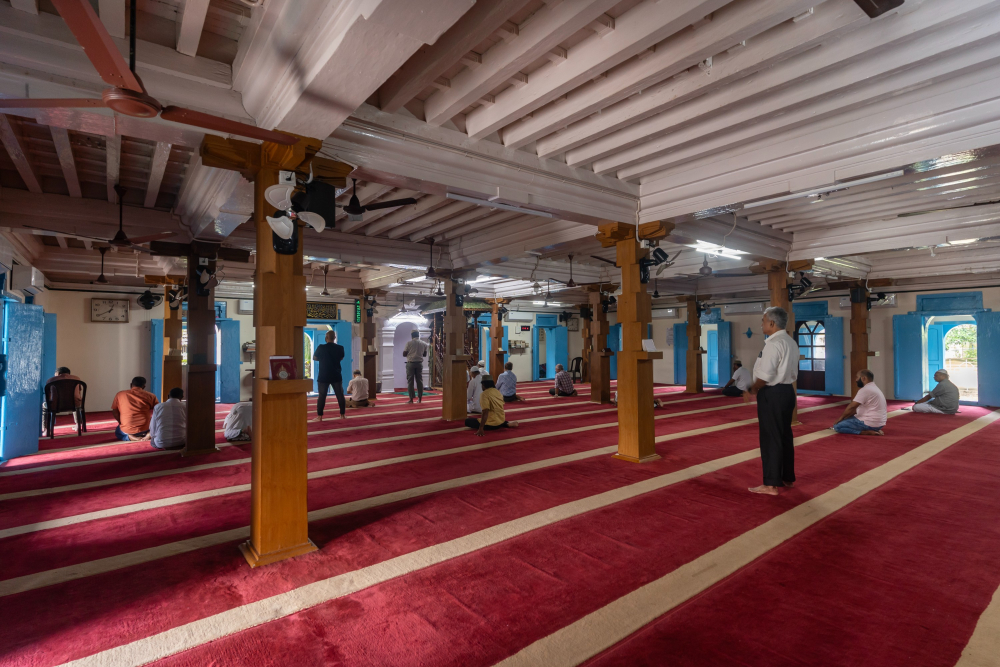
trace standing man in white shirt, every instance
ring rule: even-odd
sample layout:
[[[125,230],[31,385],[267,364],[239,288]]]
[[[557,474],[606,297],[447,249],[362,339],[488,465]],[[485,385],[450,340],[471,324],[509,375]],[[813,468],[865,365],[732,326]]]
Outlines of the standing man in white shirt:
[[[778,496],[779,488],[793,486],[795,480],[794,469],[794,445],[791,424],[797,397],[793,385],[797,378],[799,355],[798,345],[785,330],[788,320],[788,313],[780,307],[770,307],[763,313],[762,326],[766,338],[765,344],[755,363],[753,371],[754,381],[748,393],[757,397],[757,405],[761,454],[763,469],[763,484],[748,490],[754,493]]]
[[[741,361],[736,360],[733,362],[734,368],[733,373],[731,378],[722,391],[724,395],[732,397],[737,397],[741,396],[748,391],[753,382],[753,376],[750,370],[743,367]]]
[[[169,392],[167,401],[154,406],[149,428],[149,436],[151,445],[155,448],[163,450],[179,449],[184,447],[186,436],[186,424],[187,420],[186,405],[182,400],[184,396],[183,390],[179,388],[173,388]]]
[[[415,395],[414,390],[414,383],[416,383],[416,395],[418,403],[422,402],[423,386],[423,360],[427,355],[428,345],[419,339],[419,331],[415,328],[411,333],[411,340],[406,343],[402,352],[406,360],[406,372],[409,403],[413,403]]]
[[[857,371],[856,382],[859,390],[834,426],[834,430],[840,433],[883,436],[882,428],[887,422],[887,404],[884,395],[874,382],[874,374],[868,369]]]

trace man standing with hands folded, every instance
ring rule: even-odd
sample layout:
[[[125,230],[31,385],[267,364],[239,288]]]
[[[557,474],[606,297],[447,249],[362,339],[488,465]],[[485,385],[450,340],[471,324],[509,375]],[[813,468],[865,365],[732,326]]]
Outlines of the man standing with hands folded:
[[[785,330],[788,319],[787,311],[778,307],[772,307],[765,310],[762,320],[763,332],[767,338],[763,349],[754,364],[753,373],[754,381],[748,393],[757,397],[760,447],[763,470],[763,484],[748,490],[754,493],[769,495],[778,495],[780,487],[792,487],[795,481],[794,468],[794,445],[791,425],[797,396],[793,385],[797,378],[799,355],[798,345]]]

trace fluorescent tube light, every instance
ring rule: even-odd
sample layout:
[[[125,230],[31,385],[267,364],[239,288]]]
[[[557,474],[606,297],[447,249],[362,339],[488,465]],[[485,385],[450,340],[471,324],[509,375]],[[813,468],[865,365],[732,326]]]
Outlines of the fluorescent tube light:
[[[518,206],[509,205],[452,193],[447,193],[446,198],[461,201],[472,203],[492,209],[498,209],[505,210],[549,218],[555,218],[553,214],[543,211],[529,209]]]
[[[866,178],[823,187],[801,192],[755,202],[748,203],[743,205],[744,210],[805,197],[823,194],[856,186],[880,181],[904,175],[903,169],[891,172]]]

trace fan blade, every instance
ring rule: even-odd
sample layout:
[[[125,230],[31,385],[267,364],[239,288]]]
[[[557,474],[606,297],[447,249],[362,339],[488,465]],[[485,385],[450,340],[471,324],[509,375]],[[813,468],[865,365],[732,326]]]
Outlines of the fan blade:
[[[108,243],[108,239],[87,236],[44,228],[40,228],[35,226],[24,224],[23,227],[40,231],[48,232],[54,235],[66,236],[100,242],[105,244]]]
[[[596,256],[591,256],[591,258],[604,262],[605,262],[614,266],[617,266],[616,262],[602,257]]]
[[[134,246],[138,244],[147,243],[155,240],[159,240],[172,237],[177,235],[177,233],[171,232],[164,232],[160,233],[140,237],[130,238],[129,242]]]
[[[88,0],[53,0],[53,4],[95,68],[103,81],[117,88],[123,88],[142,93],[144,89],[130,68]]]
[[[367,205],[363,207],[365,211],[370,211],[413,204],[414,204],[418,201],[413,198],[405,198],[403,199],[391,200]]]
[[[0,108],[71,108],[106,107],[105,103],[100,99],[66,98],[64,99],[0,99]]]
[[[298,218],[313,228],[316,232],[320,232],[324,231],[326,224],[324,217],[317,213],[308,211],[304,211],[298,214]]]
[[[293,145],[298,142],[298,138],[290,134],[259,128],[243,123],[192,110],[174,106],[167,106],[159,113],[162,119],[170,121],[216,131],[289,146]]]

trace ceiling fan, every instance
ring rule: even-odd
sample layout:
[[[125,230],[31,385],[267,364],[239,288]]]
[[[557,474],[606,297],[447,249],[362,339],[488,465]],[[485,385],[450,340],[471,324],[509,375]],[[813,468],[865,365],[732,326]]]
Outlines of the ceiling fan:
[[[106,243],[113,247],[124,248],[130,248],[144,252],[150,252],[149,248],[145,247],[140,244],[176,236],[176,232],[163,232],[130,239],[123,230],[123,209],[124,205],[123,198],[128,190],[117,183],[114,188],[119,204],[119,228],[112,239],[105,239],[76,234],[68,234],[54,230],[25,225],[24,227],[57,234]]]
[[[428,268],[426,274],[426,278],[430,279],[434,279],[437,275],[433,265],[434,261],[433,251],[434,249],[434,239],[432,236],[429,243],[430,247],[430,256]]]
[[[357,179],[352,179],[353,184],[352,189],[352,195],[347,205],[342,205],[338,204],[337,207],[342,208],[350,221],[361,221],[364,213],[370,211],[401,206],[415,203],[418,201],[414,198],[408,198],[391,200],[369,204],[362,206],[357,195]]]
[[[101,269],[99,277],[94,281],[99,284],[106,284],[109,282],[104,274],[104,263],[105,255],[109,248],[105,246],[98,247],[98,249],[101,255]]]
[[[70,98],[62,99],[0,99],[0,108],[86,108],[105,107],[123,115],[141,118],[151,118],[158,115],[164,120],[230,134],[286,145],[294,145],[299,139],[290,134],[260,128],[247,124],[177,106],[164,106],[147,94],[143,85],[135,73],[136,14],[138,2],[130,2],[130,61],[126,62],[88,0],[51,0],[104,82],[112,86],[103,91],[101,99]]]

